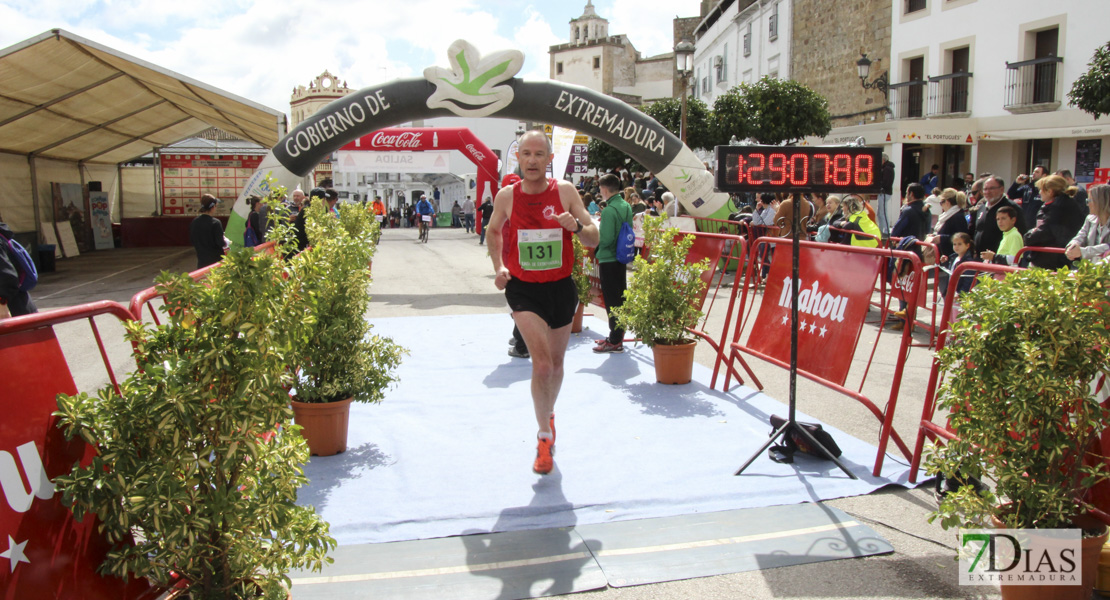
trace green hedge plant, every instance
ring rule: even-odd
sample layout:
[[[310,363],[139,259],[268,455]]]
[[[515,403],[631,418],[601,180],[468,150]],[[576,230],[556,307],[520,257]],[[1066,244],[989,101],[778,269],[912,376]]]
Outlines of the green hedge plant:
[[[165,294],[165,322],[157,327],[135,321],[127,325],[127,339],[134,344],[137,368],[121,385],[121,394],[106,386],[96,395],[60,396],[57,416],[67,438],[79,437],[98,451],[90,463],[54,480],[78,520],[93,513],[113,546],[100,570],[108,575],[146,577],[159,586],[169,585],[174,572],[190,581],[189,596],[194,599],[285,598],[288,571],[297,567],[319,570],[336,543],[312,508],[296,505],[297,490],[306,480],[301,466],[308,460],[308,450],[292,418],[286,389],[293,381],[288,369],[300,325],[294,317],[298,303],[279,256],[235,247],[206,279],[197,283],[184,274],[162,274],[157,285]]]
[[[686,263],[687,254],[694,241],[694,235],[681,236],[677,228],[663,228],[664,218],[645,215],[644,222],[645,245],[650,249],[648,260],[638,253],[634,260],[634,273],[625,294],[623,305],[614,309],[617,320],[624,327],[633,332],[648,346],[681,344],[692,340],[686,329],[696,327],[703,314],[697,300],[706,285],[701,276],[709,268],[709,259],[704,259],[696,263]]]
[[[379,227],[372,214],[359,204],[339,204],[337,214],[327,211],[325,203],[317,198],[307,208],[306,224],[310,247],[289,261],[289,271],[299,286],[300,316],[305,326],[297,343],[298,355],[294,363],[300,371],[296,386],[296,399],[301,402],[330,402],[353,397],[356,401],[377,402],[396,380],[394,373],[405,350],[388,338],[372,334],[372,326],[366,319],[371,298],[369,288],[371,281],[369,264],[374,255]]]
[[[1030,269],[1009,274],[1001,281],[985,276],[973,291],[961,297],[961,314],[952,326],[949,342],[936,358],[947,379],[938,392],[938,406],[949,412],[949,423],[959,439],[934,448],[926,463],[929,470],[957,480],[971,476],[993,483],[994,489],[978,491],[970,484],[945,497],[934,515],[944,527],[979,526],[995,518],[1011,528],[1066,528],[1088,508],[1083,496],[1094,483],[1108,479],[1105,461],[1084,461],[1084,457],[1099,450],[1099,438],[1109,415],[1092,394],[1090,384],[1101,373],[1110,370],[1110,265],[1081,262],[1078,271]]]
[[[572,278],[575,283],[578,301],[583,307],[589,304],[591,297],[590,285],[588,268],[590,261],[587,250],[578,237],[572,235],[574,258],[574,265],[572,271]]]

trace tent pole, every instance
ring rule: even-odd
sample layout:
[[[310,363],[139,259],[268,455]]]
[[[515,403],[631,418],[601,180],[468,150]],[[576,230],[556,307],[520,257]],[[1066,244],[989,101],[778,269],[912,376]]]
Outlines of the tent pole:
[[[36,238],[36,243],[41,243],[41,219],[39,201],[39,195],[37,175],[35,161],[35,156],[32,154],[28,154],[28,159],[32,190],[32,198],[34,211],[34,215]]]

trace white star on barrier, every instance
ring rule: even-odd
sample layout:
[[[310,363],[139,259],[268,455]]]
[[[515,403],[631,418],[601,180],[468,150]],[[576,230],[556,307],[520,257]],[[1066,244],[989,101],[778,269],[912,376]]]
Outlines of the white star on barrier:
[[[816,332],[814,331],[818,328],[817,327],[816,323],[812,323],[809,325],[810,333]]]
[[[10,562],[11,573],[15,571],[18,562],[31,562],[25,557],[24,549],[28,541],[26,540],[18,544],[14,540],[9,534],[8,539],[9,548],[5,552],[0,553],[0,557],[7,558]]]
[[[788,323],[789,319],[789,317],[785,315],[782,318],[782,324],[784,325]]]
[[[825,337],[825,334],[827,330],[826,327],[822,326],[820,329],[820,337]]]
[[[805,321],[804,320],[801,324],[801,330],[804,334],[804,331],[807,326],[807,322]]]

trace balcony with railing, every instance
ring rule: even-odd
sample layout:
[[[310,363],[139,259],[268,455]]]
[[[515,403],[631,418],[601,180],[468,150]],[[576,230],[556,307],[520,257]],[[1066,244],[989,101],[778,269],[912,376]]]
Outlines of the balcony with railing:
[[[1006,79],[1004,91],[1004,108],[1013,113],[1029,113],[1056,110],[1061,104],[1059,89],[1059,79],[1062,73],[1063,57],[1046,57],[1036,59],[1006,64]]]
[[[919,118],[924,116],[924,103],[927,81],[909,81],[889,85],[889,97],[891,105],[891,119],[900,119]]]
[[[972,74],[968,73],[955,73],[928,78],[928,100],[927,115],[931,117],[961,117],[968,116],[970,112],[970,106],[969,99]]]

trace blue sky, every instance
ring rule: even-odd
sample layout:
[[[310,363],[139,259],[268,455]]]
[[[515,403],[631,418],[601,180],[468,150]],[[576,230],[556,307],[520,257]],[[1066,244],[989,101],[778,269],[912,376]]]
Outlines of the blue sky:
[[[57,27],[286,113],[292,88],[306,84],[326,69],[356,89],[394,78],[419,76],[426,66],[447,64],[446,49],[453,40],[464,37],[484,52],[513,47],[525,52],[524,78],[543,79],[548,77],[547,47],[567,41],[569,20],[581,15],[586,2],[514,2],[507,0],[279,0],[3,0],[0,4],[0,49]],[[598,14],[609,20],[610,34],[625,34],[645,57],[670,51],[673,16],[697,16],[698,0],[599,0],[593,3]]]

